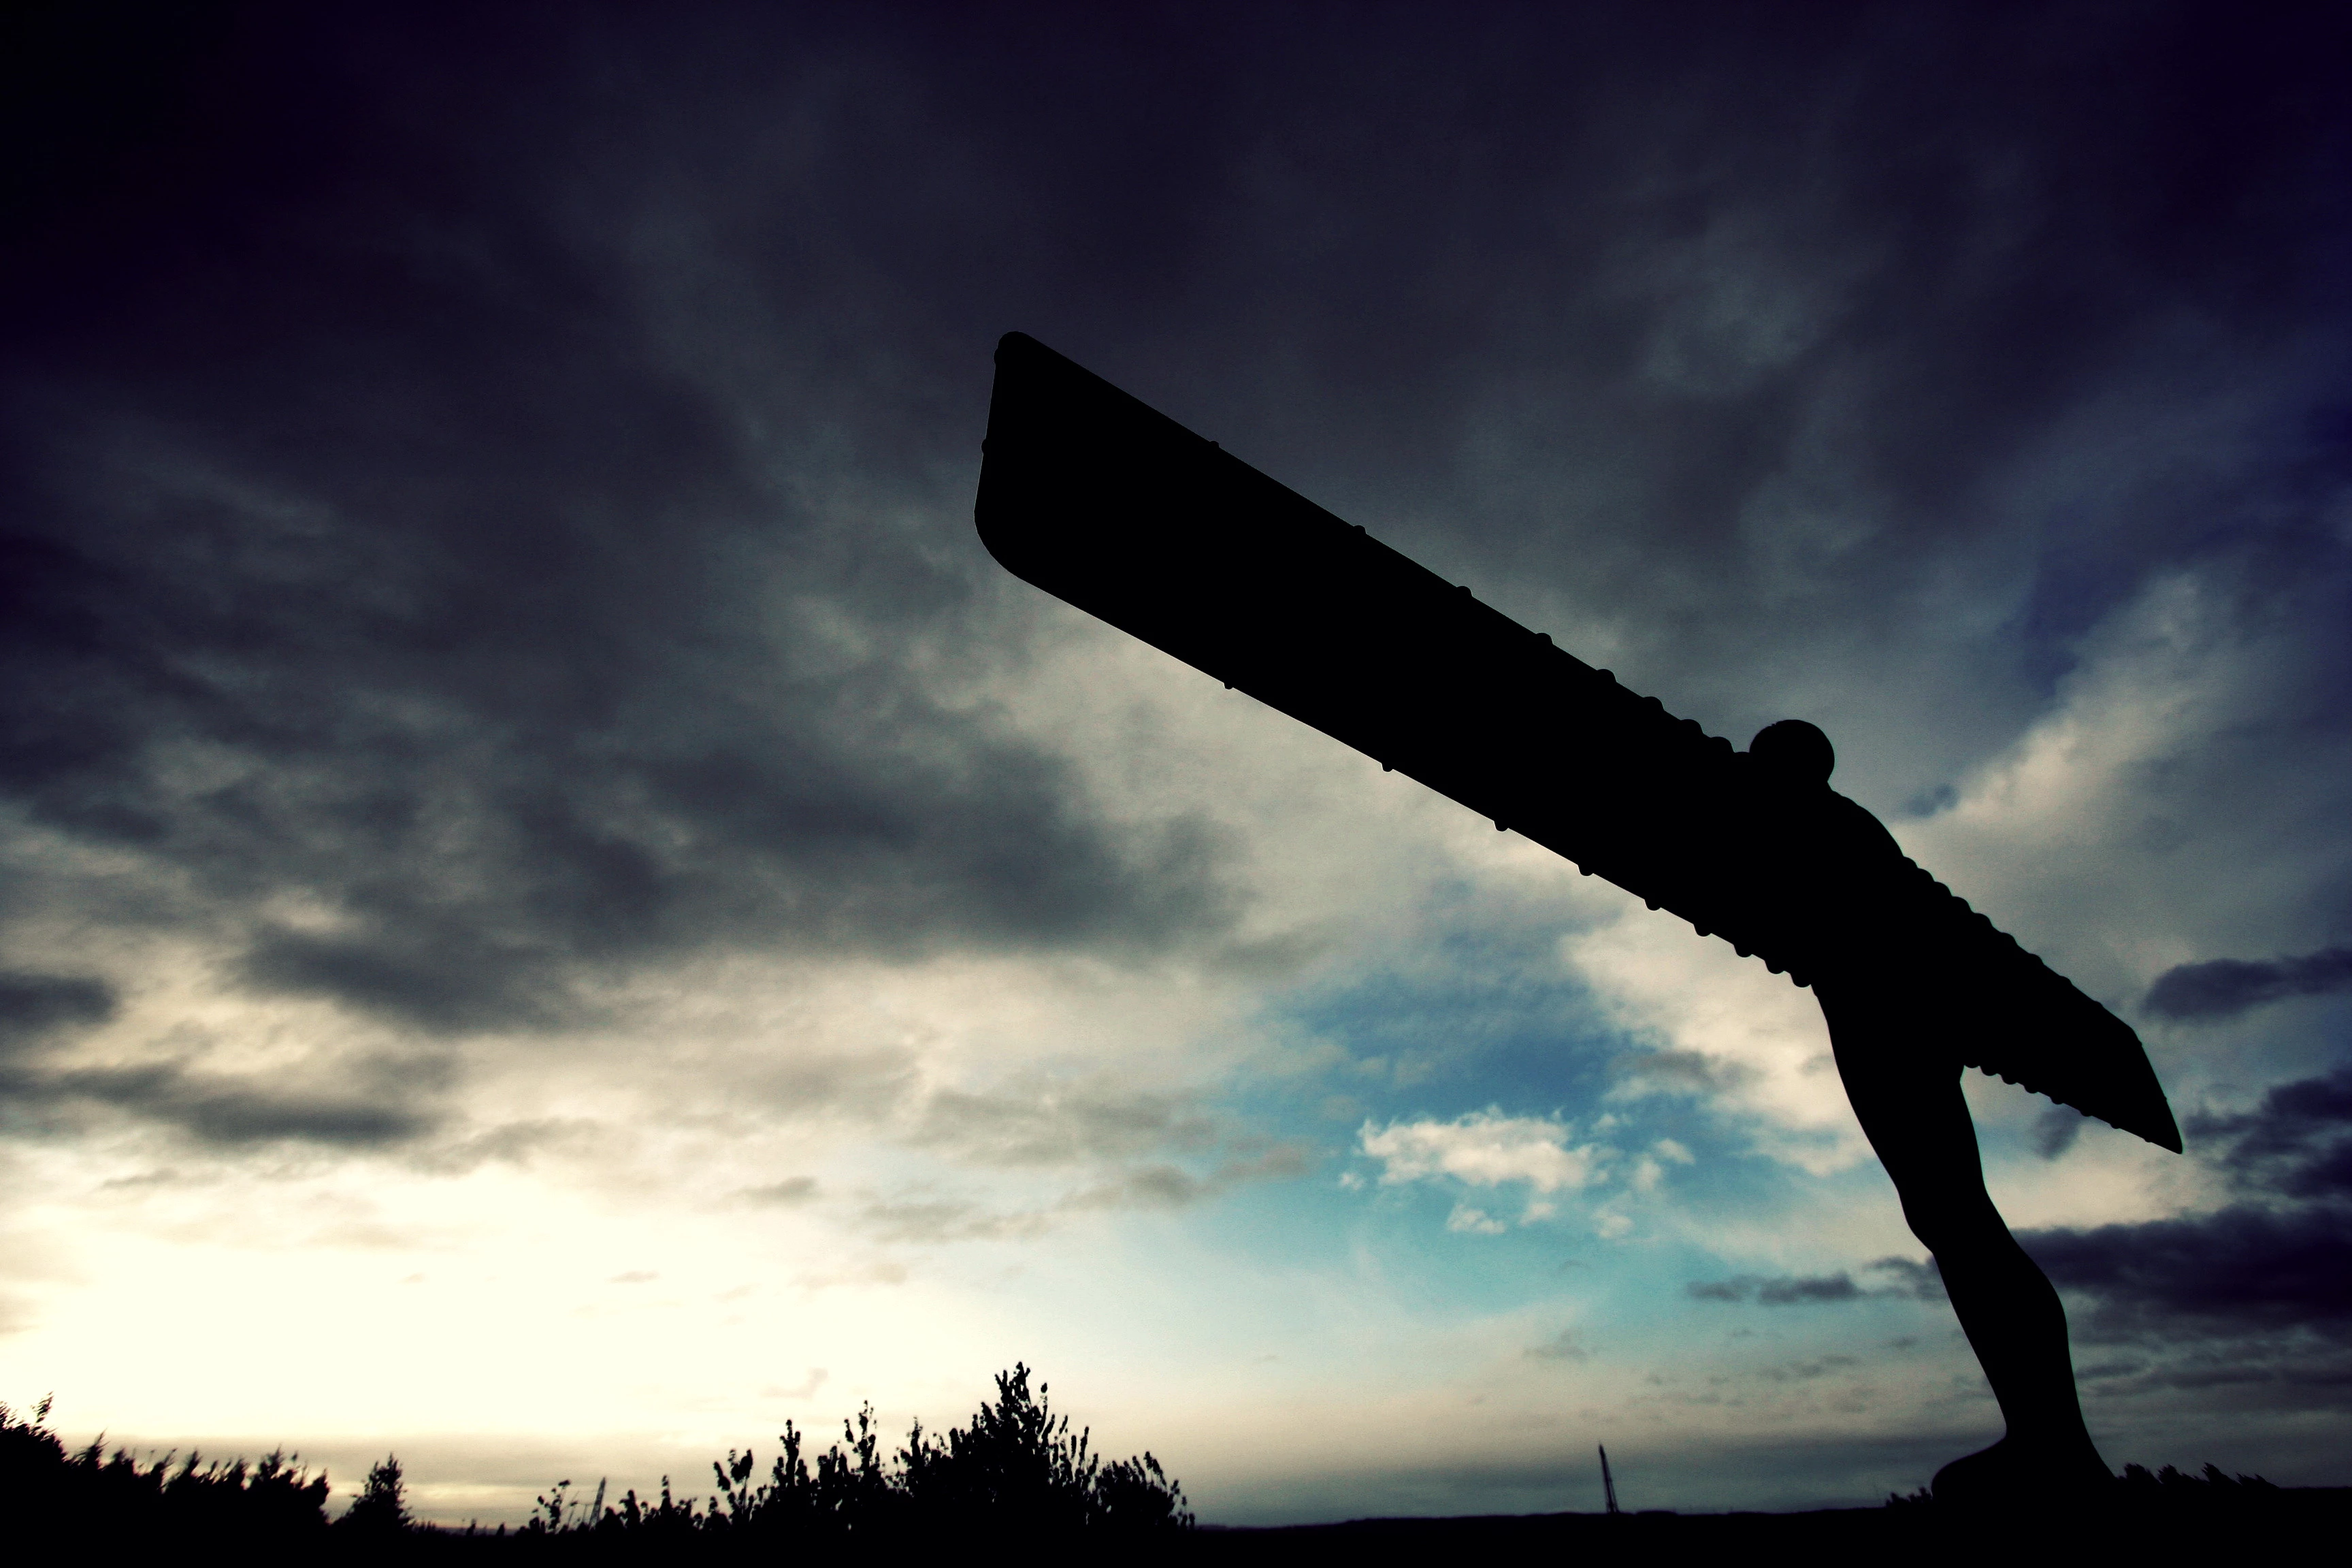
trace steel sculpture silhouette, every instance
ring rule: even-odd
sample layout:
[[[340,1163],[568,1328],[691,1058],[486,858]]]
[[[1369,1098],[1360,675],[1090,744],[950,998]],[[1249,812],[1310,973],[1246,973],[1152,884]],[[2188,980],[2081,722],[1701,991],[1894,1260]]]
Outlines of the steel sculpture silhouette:
[[[1958,1074],[1974,1065],[2178,1152],[2182,1143],[2166,1100],[2135,1032],[1911,862],[1872,814],[1828,787],[1835,756],[1825,735],[1800,721],[1769,725],[1744,753],[1617,681],[1024,334],[1002,340],[975,515],[983,543],[1014,574],[1542,845],[1814,990],[1827,1020],[1836,1061],[1858,1119],[1896,1188],[1910,1229],[1931,1252],[2008,1426],[2001,1442],[1945,1467],[1934,1482],[1939,1500],[2063,1498],[2109,1478],[2079,1415],[2061,1302],[1990,1204]]]

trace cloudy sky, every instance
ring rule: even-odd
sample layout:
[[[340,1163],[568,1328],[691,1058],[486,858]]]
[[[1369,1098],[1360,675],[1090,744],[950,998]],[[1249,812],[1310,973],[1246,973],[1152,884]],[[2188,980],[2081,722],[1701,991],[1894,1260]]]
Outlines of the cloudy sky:
[[[284,1442],[351,1480],[397,1448],[428,1515],[511,1519],[564,1475],[640,1486],[872,1401],[888,1430],[961,1418],[1017,1358],[1115,1453],[1151,1447],[1217,1521],[1597,1507],[1603,1441],[1629,1507],[1866,1502],[1998,1433],[1992,1403],[1843,1101],[1811,996],[1529,844],[1011,579],[970,521],[996,337],[1025,330],[1717,734],[1806,717],[1839,746],[1838,783],[1944,879],[2141,1030],[2189,1138],[2180,1157],[1971,1074],[1995,1194],[2069,1296],[2089,1420],[2108,1458],[2342,1482],[2352,1441],[2352,300],[2345,22],[2302,5],[1257,6],[71,7],[9,23],[0,435],[0,1399],[55,1394],[67,1435],[254,1452]]]

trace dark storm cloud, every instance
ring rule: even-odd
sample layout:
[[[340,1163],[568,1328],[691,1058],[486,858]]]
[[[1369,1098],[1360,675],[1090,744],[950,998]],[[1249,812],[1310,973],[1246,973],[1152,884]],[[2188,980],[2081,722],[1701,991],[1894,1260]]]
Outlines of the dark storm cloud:
[[[2250,357],[2290,348],[2320,313],[2342,218],[2343,117],[2309,47],[2340,41],[2340,21],[2250,26],[2217,9],[2011,8],[1916,5],[1767,12],[1726,6],[1553,10],[1543,22],[1301,13],[1265,25],[1215,78],[1225,96],[1271,106],[1247,123],[1218,120],[1189,149],[1211,171],[1240,135],[1244,179],[1217,192],[1219,234],[1192,227],[1183,349],[1120,342],[1128,362],[1174,361],[1197,423],[1338,510],[1534,609],[1547,589],[1629,639],[1645,679],[1717,712],[1739,736],[1810,672],[1788,629],[1798,614],[1830,616],[1840,679],[1939,707],[1937,747],[1964,756],[2041,700],[2071,640],[2162,567],[2247,546],[2235,521],[2262,511],[2271,558],[2341,561],[2316,503],[2343,472],[2311,416],[2337,388],[2293,390],[2260,435],[2277,460],[2185,479],[2184,491],[2096,495],[2063,518],[2002,487],[2063,422],[2095,407],[2177,396],[2163,323],[2188,315]],[[1931,667],[1956,580],[1997,605],[1954,682]],[[1238,318],[1204,336],[1194,313]]]
[[[23,347],[10,378],[0,786],[40,824],[193,874],[215,922],[244,939],[248,985],[325,996],[431,1031],[558,1023],[574,1009],[579,977],[719,942],[917,954],[944,943],[1150,950],[1220,930],[1231,912],[1215,838],[1193,823],[1118,830],[1100,819],[1066,764],[916,671],[927,650],[954,679],[999,656],[960,531],[985,395],[984,349],[919,368],[900,363],[916,318],[875,324],[871,341],[809,345],[781,323],[741,363],[662,334],[623,263],[554,214],[582,147],[534,142],[530,121],[568,92],[561,37],[492,27],[453,69],[428,61],[447,41],[424,24],[326,26],[276,15],[185,93],[183,122],[72,176],[95,186],[55,200],[49,242],[16,252]],[[771,262],[778,307],[832,314],[873,277],[855,256],[826,277],[824,237],[804,231]],[[778,221],[815,221],[857,171],[838,162],[856,126],[829,124],[815,189],[770,189]],[[271,895],[299,890],[335,917],[292,929],[260,911]],[[778,112],[805,112],[823,81],[772,80]],[[409,112],[418,89],[448,95],[455,119]],[[572,105],[556,140],[597,135],[587,106]],[[615,177],[661,176],[607,148]],[[499,107],[513,85],[538,108]]]
[[[2201,1140],[2228,1141],[2221,1164],[2241,1185],[2253,1191],[2301,1199],[2352,1199],[2352,1067],[2326,1075],[2273,1087],[2254,1110],[2236,1115],[2199,1114],[2189,1121],[2189,1135]]]
[[[2074,1335],[2084,1345],[2132,1346],[2138,1352],[2086,1363],[2084,1379],[2115,1393],[2244,1385],[2256,1401],[2341,1403],[2352,1388],[2352,1068],[2332,1074],[2275,1087],[2252,1111],[2188,1118],[2190,1147],[2216,1164],[2243,1197],[2215,1212],[2158,1221],[2021,1232],[2018,1239],[2075,1304],[2069,1313]],[[1944,1292],[1933,1264],[1889,1257],[1869,1267],[1885,1283],[1860,1282],[1847,1273],[1693,1282],[1686,1289],[1696,1299],[1784,1306],[1843,1302],[1881,1294],[1941,1300]]]
[[[2340,1068],[2319,1078],[2274,1086],[2249,1113],[2189,1117],[2189,1138],[2222,1145],[2220,1166],[2245,1191],[2291,1199],[2352,1199],[2352,1068]]]
[[[2203,1149],[2245,1197],[2216,1212],[2154,1222],[2022,1233],[2020,1238],[2061,1289],[2085,1300],[2089,1310],[2075,1312],[2078,1336],[2096,1342],[2137,1343],[2172,1351],[2144,1375],[2160,1382],[2310,1380],[2330,1366],[2352,1373],[2340,1352],[2352,1345],[2352,1068],[2273,1088],[2251,1112],[2190,1117],[2187,1124],[2192,1148]]]
[[[2220,1330],[2247,1332],[2310,1328],[2340,1337],[2352,1330],[2352,1209],[2331,1204],[2281,1211],[2242,1204],[2212,1214],[2177,1220],[2026,1233],[2020,1239],[2059,1287],[2095,1298],[2096,1307],[2077,1331],[2100,1339],[2185,1336]]]
[[[1196,822],[1114,823],[1055,752],[1013,731],[972,689],[1026,657],[1035,604],[976,551],[966,517],[994,336],[1031,329],[1439,566],[1618,628],[1642,677],[1742,733],[1822,659],[1938,723],[1897,799],[2013,733],[2080,631],[2158,572],[2228,557],[2257,595],[2330,580],[2328,398],[2272,363],[2343,326],[2325,267],[2342,234],[2344,129],[2329,69],[2344,28],[2323,17],[2251,27],[2204,8],[2046,7],[1577,8],[1457,16],[1412,9],[708,7],[249,8],[151,32],[98,18],[19,58],[29,212],[9,250],[0,789],[42,827],[157,868],[157,914],[236,945],[247,985],[322,996],[427,1031],[560,1025],[583,1008],[583,982],[717,946],[915,955],[950,946],[1154,952],[1220,939],[1243,897],[1233,849]],[[2180,323],[2260,394],[2237,438],[2262,458],[2078,508],[2003,500],[2005,475],[2065,419],[2200,387],[2166,336]]]
[[[2268,1002],[2296,996],[2322,994],[2352,987],[2352,948],[2332,947],[2307,954],[2265,962],[2221,959],[2179,965],[2163,973],[2151,986],[2142,1005],[2158,1016],[2178,1019],[2220,1018],[2231,1016]]]

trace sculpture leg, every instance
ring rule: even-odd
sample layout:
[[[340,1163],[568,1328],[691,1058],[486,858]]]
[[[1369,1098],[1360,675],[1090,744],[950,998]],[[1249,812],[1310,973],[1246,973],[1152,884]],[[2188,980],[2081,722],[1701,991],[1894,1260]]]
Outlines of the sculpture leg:
[[[1873,988],[1846,988],[1821,997],[1842,1077],[1860,1123],[1895,1185],[1911,1231],[1934,1255],[1952,1305],[1999,1403],[2008,1433],[1995,1447],[1947,1466],[1935,1479],[1937,1498],[1970,1501],[2034,1500],[2074,1493],[2111,1479],[2084,1427],[2075,1390],[2063,1309],[2047,1278],[2013,1238],[1986,1191],[1973,1124],[1959,1086],[1959,1068],[1911,1006]]]

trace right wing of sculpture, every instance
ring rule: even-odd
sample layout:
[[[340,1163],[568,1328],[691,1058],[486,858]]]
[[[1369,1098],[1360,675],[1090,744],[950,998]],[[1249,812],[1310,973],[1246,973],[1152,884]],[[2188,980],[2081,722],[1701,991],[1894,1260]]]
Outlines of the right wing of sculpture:
[[[1751,787],[1744,755],[1573,656],[1023,333],[1002,341],[976,512],[982,542],[1014,574],[1549,848],[1805,983],[1839,962],[1829,927],[1791,897],[1769,793]],[[2179,1136],[2136,1035],[1920,871],[1880,885],[1868,918],[1934,928],[1986,967],[1976,991],[2029,999],[2061,1027],[2025,1030],[1989,1011],[1976,1064],[2177,1151]]]

